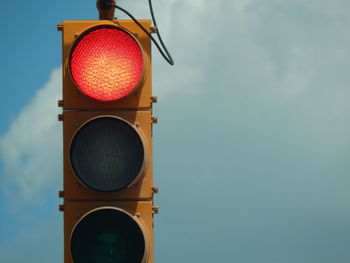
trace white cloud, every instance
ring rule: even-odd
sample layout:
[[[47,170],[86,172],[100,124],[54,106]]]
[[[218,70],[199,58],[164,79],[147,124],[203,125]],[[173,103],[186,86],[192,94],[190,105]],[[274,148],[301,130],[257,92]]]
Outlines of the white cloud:
[[[4,165],[3,176],[1,185],[2,191],[10,195],[15,195],[17,201],[21,201],[34,199],[36,200],[42,195],[41,191],[47,187],[51,188],[59,182],[60,160],[62,159],[60,133],[61,135],[61,127],[58,122],[57,117],[59,110],[57,106],[57,101],[61,96],[61,69],[55,69],[52,73],[48,82],[43,88],[38,90],[31,102],[26,106],[12,122],[8,132],[0,138],[0,146],[1,156]]]

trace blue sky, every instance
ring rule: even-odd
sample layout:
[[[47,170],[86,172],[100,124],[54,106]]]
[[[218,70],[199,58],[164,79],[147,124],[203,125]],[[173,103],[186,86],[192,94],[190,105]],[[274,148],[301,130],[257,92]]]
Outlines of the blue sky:
[[[350,261],[350,187],[350,152],[350,88],[350,39],[348,31],[350,24],[350,3],[345,0],[321,1],[254,0],[216,1],[192,0],[160,0],[153,3],[163,37],[175,59],[175,67],[168,66],[154,48],[153,57],[154,94],[160,98],[154,110],[160,121],[155,128],[154,148],[155,180],[161,191],[156,200],[161,212],[156,218],[156,262],[176,263],[181,262],[298,263],[346,263]],[[63,262],[62,215],[56,210],[60,201],[56,195],[62,184],[61,127],[57,120],[56,100],[60,99],[61,34],[56,31],[56,24],[64,20],[97,19],[95,1],[79,1],[54,2],[36,1],[20,8],[4,3],[3,10],[8,10],[0,17],[3,32],[0,44],[3,99],[0,114],[0,190],[0,253],[3,261],[8,263],[31,262]],[[149,18],[146,1],[119,1],[120,5],[132,12],[137,18]]]

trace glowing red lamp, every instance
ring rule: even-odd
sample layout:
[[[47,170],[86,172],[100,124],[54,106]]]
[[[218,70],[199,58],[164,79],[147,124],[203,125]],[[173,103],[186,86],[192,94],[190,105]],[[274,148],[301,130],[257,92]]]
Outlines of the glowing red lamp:
[[[79,37],[72,49],[69,63],[71,76],[79,90],[88,96],[96,100],[103,101],[115,101],[123,98],[132,92],[139,84],[142,80],[144,71],[144,62],[142,49],[136,39],[123,29],[111,26],[109,27],[104,26],[91,29]]]

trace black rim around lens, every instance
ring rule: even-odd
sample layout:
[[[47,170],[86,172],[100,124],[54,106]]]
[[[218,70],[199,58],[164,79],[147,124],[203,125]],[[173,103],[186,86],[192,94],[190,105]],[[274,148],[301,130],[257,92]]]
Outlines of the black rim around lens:
[[[118,191],[125,188],[138,176],[143,165],[145,153],[143,144],[140,136],[132,126],[126,122],[117,118],[111,117],[101,117],[88,122],[79,129],[72,141],[70,151],[70,159],[72,167],[77,177],[86,185],[94,190],[106,192]]]
[[[141,263],[145,252],[145,238],[142,231],[136,221],[127,214],[118,210],[106,208],[94,211],[83,218],[76,226],[72,234],[70,243],[71,253],[74,263]]]

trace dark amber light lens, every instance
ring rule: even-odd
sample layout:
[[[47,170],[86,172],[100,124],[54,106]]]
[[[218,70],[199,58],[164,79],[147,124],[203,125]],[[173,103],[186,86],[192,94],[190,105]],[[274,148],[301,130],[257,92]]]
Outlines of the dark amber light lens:
[[[76,85],[81,91],[91,98],[102,101],[113,101],[121,99],[130,93],[137,85],[142,78],[144,61],[142,51],[139,45],[131,35],[120,29],[113,27],[103,27],[94,29],[85,34],[78,40],[72,50],[70,60],[70,68],[71,74]]]
[[[95,190],[105,192],[115,192],[127,188],[138,176],[143,166],[145,155],[145,149],[140,135],[126,122],[116,118],[110,117],[100,117],[90,121],[83,125],[79,131],[75,135],[71,143],[70,152],[70,158],[71,164],[76,176],[88,187]]]

